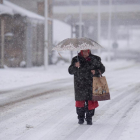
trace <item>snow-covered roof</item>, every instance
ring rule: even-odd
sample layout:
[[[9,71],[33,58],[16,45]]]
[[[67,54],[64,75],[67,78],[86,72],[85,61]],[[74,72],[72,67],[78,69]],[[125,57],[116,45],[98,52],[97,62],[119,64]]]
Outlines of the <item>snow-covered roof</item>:
[[[2,4],[0,4],[0,15],[3,14],[8,14],[13,15],[13,10],[10,8]]]
[[[45,17],[44,19],[44,17],[32,12],[25,9],[12,3],[8,1],[4,0],[4,3],[2,4],[0,4],[0,14],[6,13],[11,15],[18,14],[22,14],[20,15],[28,17],[34,19],[35,23],[37,19],[37,23],[39,21],[44,22]],[[58,42],[71,37],[71,26],[61,21],[54,19],[53,20],[53,33],[54,37],[53,35],[54,42],[58,43]]]
[[[21,14],[23,16],[27,16],[27,17],[39,20],[44,20],[44,17],[30,11],[23,8],[12,3],[8,1],[4,0],[3,2],[3,6],[1,3],[0,12],[1,10],[0,14],[5,13],[12,15],[17,14]]]

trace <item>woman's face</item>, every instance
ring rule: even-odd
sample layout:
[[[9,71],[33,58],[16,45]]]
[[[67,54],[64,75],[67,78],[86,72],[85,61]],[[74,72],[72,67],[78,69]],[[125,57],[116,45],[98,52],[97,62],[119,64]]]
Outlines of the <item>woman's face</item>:
[[[85,58],[89,56],[89,51],[87,50],[82,50],[83,52],[83,57]]]

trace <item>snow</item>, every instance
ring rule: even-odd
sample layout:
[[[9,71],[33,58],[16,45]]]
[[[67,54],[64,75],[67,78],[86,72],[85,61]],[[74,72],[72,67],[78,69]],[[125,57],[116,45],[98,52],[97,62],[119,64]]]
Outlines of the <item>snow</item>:
[[[0,69],[0,107],[1,105],[0,112],[1,110],[0,119],[0,139],[9,140],[47,140],[45,139],[52,140],[94,140],[92,139],[101,140],[139,140],[140,134],[140,122],[139,118],[140,114],[140,73],[139,75],[140,64],[134,61],[120,60],[116,60],[108,62],[104,61],[102,62],[106,67],[106,72],[102,75],[106,76],[110,91],[111,95],[111,100],[99,102],[99,106],[96,110],[93,119],[93,125],[89,126],[85,123],[82,125],[77,124],[77,116],[75,110],[73,82],[73,76],[69,75],[67,69],[70,64],[64,63],[60,63],[57,65],[50,66],[47,70],[44,70],[43,67],[29,68],[26,69],[22,68],[12,68]]]
[[[10,8],[4,5],[0,4],[0,15],[3,14],[8,14],[13,15],[13,10]]]
[[[54,34],[53,39],[54,37],[53,42],[56,43],[57,43],[67,38],[70,38],[71,36],[71,26],[61,21],[55,19],[54,21],[53,19],[53,36]]]
[[[136,28],[132,29],[134,28],[128,30],[130,30],[129,32],[129,36],[127,38],[123,39],[117,39],[116,42],[118,43],[118,47],[117,50],[124,50],[122,51],[129,50],[138,51],[140,52],[139,50],[140,46],[139,42],[140,34],[140,29],[138,28],[134,29]],[[109,44],[107,39],[105,39],[101,38],[101,45],[105,47],[107,49],[109,49]],[[110,40],[110,45],[111,43],[110,49],[112,49],[112,44],[113,44],[115,40]],[[125,30],[121,29],[120,31],[122,32],[121,36]]]
[[[4,0],[3,2],[6,7],[10,9],[12,9],[12,13],[15,14],[19,14],[19,13],[23,16],[25,16],[36,19],[40,20],[44,20],[44,17],[41,16],[32,12],[25,9],[12,3],[8,1]]]
[[[71,77],[68,73],[67,66],[68,68],[68,64],[61,63],[59,66],[59,63],[56,67],[55,65],[49,66],[47,70],[45,72],[43,65],[42,67],[26,68],[11,68],[1,69],[0,72],[1,73],[0,76],[1,81],[0,82],[0,91],[3,90],[7,90],[14,89],[14,88],[26,86],[36,84],[50,81],[54,80],[58,80],[59,79]]]

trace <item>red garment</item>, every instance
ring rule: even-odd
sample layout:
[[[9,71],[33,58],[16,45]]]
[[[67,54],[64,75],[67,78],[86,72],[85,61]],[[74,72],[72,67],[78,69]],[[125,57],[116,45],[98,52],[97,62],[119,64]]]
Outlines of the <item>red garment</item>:
[[[83,57],[83,50],[81,50],[80,53]],[[90,50],[88,48],[88,53],[90,53]]]
[[[98,107],[99,106],[98,101],[94,101],[88,100],[88,110],[92,110]],[[78,107],[84,107],[85,103],[85,101],[76,101],[76,102],[75,106]]]

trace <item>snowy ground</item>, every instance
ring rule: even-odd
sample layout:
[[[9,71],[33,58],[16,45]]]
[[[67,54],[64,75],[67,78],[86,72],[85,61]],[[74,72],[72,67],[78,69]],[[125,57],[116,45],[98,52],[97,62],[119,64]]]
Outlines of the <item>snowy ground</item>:
[[[132,61],[121,61],[103,62],[106,67],[106,71],[104,75],[106,76],[109,85],[111,96],[111,100],[102,102],[99,102],[99,106],[96,110],[95,115],[93,118],[93,125],[89,126],[84,123],[84,125],[77,125],[77,116],[75,112],[74,94],[73,85],[73,80],[72,76],[67,73],[68,64],[63,64],[49,67],[47,71],[44,71],[43,66],[42,68],[20,69],[6,69],[0,70],[0,130],[0,140],[86,140],[94,140],[92,139],[101,140],[139,140],[140,134],[140,122],[139,118],[140,114],[140,73],[139,75],[140,64]]]
[[[71,77],[68,73],[68,68],[69,64],[61,63],[63,64],[53,65],[48,67],[46,71],[42,65],[42,67],[28,68],[11,68],[1,69],[0,72],[0,91],[14,89],[19,87],[28,86],[35,84],[47,82],[49,81],[61,79]]]

